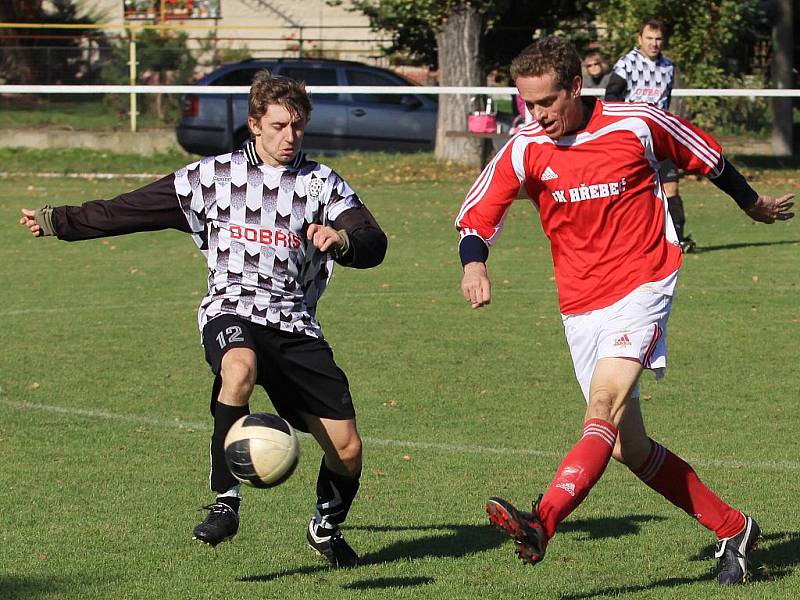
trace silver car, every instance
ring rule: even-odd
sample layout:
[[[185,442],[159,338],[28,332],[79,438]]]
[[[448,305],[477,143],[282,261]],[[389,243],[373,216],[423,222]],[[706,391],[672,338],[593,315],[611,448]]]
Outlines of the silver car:
[[[247,94],[211,95],[202,93],[202,86],[238,85],[249,86],[255,73],[266,68],[275,74],[302,81],[308,85],[407,86],[412,84],[391,71],[351,61],[307,59],[279,59],[271,60],[252,59],[220,67],[197,82],[198,93],[183,96],[182,117],[177,127],[177,139],[187,152],[203,155],[221,154],[240,147],[250,137],[247,125]],[[313,111],[304,135],[303,148],[310,151],[333,152],[348,150],[379,150],[395,152],[429,151],[434,149],[438,103],[435,96],[420,94],[341,94],[320,94],[312,97]]]

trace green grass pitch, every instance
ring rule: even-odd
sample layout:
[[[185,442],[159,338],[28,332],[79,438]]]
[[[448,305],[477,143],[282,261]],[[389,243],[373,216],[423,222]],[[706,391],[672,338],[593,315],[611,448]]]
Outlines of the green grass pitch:
[[[199,342],[195,310],[205,286],[204,261],[187,235],[162,232],[70,244],[32,238],[16,223],[19,208],[110,197],[145,182],[131,179],[92,180],[15,175],[0,178],[0,338],[0,598],[398,599],[771,598],[800,598],[800,465],[797,418],[800,353],[800,223],[753,224],[710,184],[691,180],[682,183],[690,231],[701,247],[685,261],[669,330],[670,366],[665,382],[642,378],[643,406],[651,435],[687,459],[720,496],[757,517],[764,532],[753,583],[723,592],[714,581],[713,536],[640,483],[624,468],[613,463],[583,505],[564,522],[543,563],[532,569],[513,558],[513,545],[488,524],[483,508],[487,496],[502,495],[522,506],[546,488],[561,457],[578,438],[584,408],[561,330],[549,254],[534,211],[525,200],[515,203],[489,265],[495,293],[491,307],[471,312],[459,291],[460,270],[452,221],[474,173],[422,157],[356,156],[329,160],[354,185],[390,236],[389,256],[381,267],[363,272],[339,268],[319,308],[324,330],[351,382],[365,447],[364,479],[345,534],[369,564],[337,573],[318,561],[304,543],[304,528],[312,511],[320,452],[310,438],[301,439],[301,463],[290,481],[275,490],[245,489],[240,535],[213,550],[191,541],[191,529],[204,514],[196,509],[213,498],[207,487],[210,376]],[[70,171],[167,172],[186,159],[174,155],[148,160],[129,157],[5,151],[2,170],[19,172]],[[759,190],[771,194],[798,189],[799,168],[771,170],[748,166]],[[254,410],[272,409],[260,389],[251,404]]]

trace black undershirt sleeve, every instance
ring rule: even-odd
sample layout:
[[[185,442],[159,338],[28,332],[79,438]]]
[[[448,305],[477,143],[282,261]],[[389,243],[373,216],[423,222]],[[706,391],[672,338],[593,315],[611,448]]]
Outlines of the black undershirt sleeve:
[[[609,101],[624,101],[627,87],[627,81],[622,77],[616,73],[612,73],[609,79],[606,89],[604,100]]]
[[[347,250],[342,254],[334,253],[334,258],[340,265],[356,268],[369,268],[379,265],[384,259],[388,244],[387,236],[380,227],[374,217],[364,205],[357,208],[352,208],[344,211],[331,223],[335,230],[345,230],[349,242]]]
[[[731,197],[741,209],[746,210],[753,206],[756,202],[758,198],[758,193],[752,188],[744,177],[732,164],[721,157],[718,169],[719,173],[716,177],[709,176],[710,181],[722,191]]]
[[[96,200],[87,202],[79,206],[60,206],[52,209],[51,221],[55,233],[59,239],[67,241],[81,240],[120,235],[136,232],[175,229],[191,234],[187,220],[180,206],[174,185],[174,173],[159,180],[131,192],[125,193],[109,200]]]

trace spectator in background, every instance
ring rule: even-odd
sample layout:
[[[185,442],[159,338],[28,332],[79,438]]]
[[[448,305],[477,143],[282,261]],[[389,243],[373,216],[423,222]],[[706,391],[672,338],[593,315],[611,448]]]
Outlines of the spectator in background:
[[[609,81],[611,74],[609,66],[605,59],[599,51],[593,51],[586,55],[583,62],[584,74],[584,82],[587,88],[600,88],[605,89]]]
[[[675,79],[675,65],[662,54],[665,37],[665,28],[662,22],[652,17],[641,22],[638,33],[638,46],[623,56],[615,63],[606,86],[605,101],[645,102],[654,104],[660,109],[669,110],[672,89]],[[675,164],[668,160],[663,162],[659,175],[668,199],[668,208],[683,253],[692,251],[697,245],[690,236],[685,234],[685,215],[682,200],[679,194],[679,175]]]

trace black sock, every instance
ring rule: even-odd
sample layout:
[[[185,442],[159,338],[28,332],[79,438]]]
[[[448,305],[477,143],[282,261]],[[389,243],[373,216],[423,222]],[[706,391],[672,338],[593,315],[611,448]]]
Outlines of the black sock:
[[[214,427],[211,439],[211,474],[210,481],[212,490],[221,494],[240,483],[229,470],[225,461],[224,450],[224,438],[234,423],[240,418],[250,413],[249,405],[239,406],[233,406],[215,402],[212,412],[214,416]]]
[[[241,498],[233,496],[217,496],[216,503],[224,504],[228,506],[238,513],[240,506]]]
[[[680,195],[676,195],[668,198],[668,207],[669,213],[676,231],[679,242],[684,240],[685,213],[684,211],[682,199]]]
[[[359,488],[360,482],[360,473],[355,477],[349,477],[338,474],[329,469],[323,457],[320,467],[317,483],[317,502],[315,518],[317,535],[324,536],[333,534],[345,520]]]

